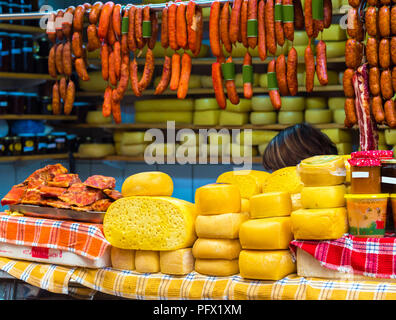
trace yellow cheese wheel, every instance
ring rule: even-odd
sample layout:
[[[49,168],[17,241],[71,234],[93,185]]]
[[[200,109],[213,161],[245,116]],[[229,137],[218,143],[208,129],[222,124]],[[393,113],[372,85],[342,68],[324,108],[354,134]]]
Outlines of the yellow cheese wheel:
[[[213,83],[212,78],[211,76],[203,75],[201,77],[201,87],[204,88],[213,88]]]
[[[196,238],[194,225],[196,217],[195,205],[184,200],[168,197],[146,196],[133,196],[119,199],[110,205],[104,217],[103,226],[104,235],[111,245],[124,249],[147,250],[174,250],[192,246]]]
[[[345,207],[345,201],[344,196],[346,192],[346,189],[344,184],[340,185],[334,186],[308,187],[304,187],[301,192],[301,200],[303,208],[308,209],[333,208],[338,207]]]
[[[258,147],[258,151],[260,155],[263,155],[265,151],[266,147],[267,149],[268,143],[263,143],[265,144],[260,144]]]
[[[216,110],[220,109],[219,108],[215,98],[200,98],[194,100],[194,110],[197,111]]]
[[[273,107],[270,100],[269,95],[256,95],[258,96],[253,96],[251,99],[251,106],[253,111],[263,111],[265,112],[274,111]],[[263,76],[264,74],[260,75]]]
[[[252,196],[250,199],[250,217],[253,218],[277,217],[280,216],[289,216],[292,211],[292,204],[290,194],[286,192],[270,192],[268,193],[264,193]]]
[[[339,143],[343,143],[348,142],[349,144],[352,140],[352,132],[349,130],[340,129],[336,128],[331,128],[329,129],[322,129],[321,131],[329,137],[332,142],[336,144]]]
[[[383,131],[378,131],[378,144],[381,145],[386,145],[385,132]],[[351,142],[349,141],[344,141],[347,142]]]
[[[235,74],[235,84],[237,88],[242,88],[243,86],[243,78],[242,73],[239,73]],[[260,74],[256,73],[253,73],[253,87],[257,87],[259,84],[259,82]]]
[[[192,254],[192,248],[186,248],[182,249],[168,251],[160,251],[160,269],[161,273],[173,275],[184,275],[189,273],[194,270],[194,258]]]
[[[200,146],[200,151],[202,155],[207,155],[210,157],[215,158],[224,155],[229,155],[230,153],[230,144],[226,143],[228,144],[204,144]]]
[[[229,144],[231,141],[231,137],[230,133],[226,132],[220,130],[220,131],[215,132],[214,130],[213,132],[209,131],[207,135],[208,139],[208,143],[212,145],[220,145]]]
[[[341,0],[332,0],[332,5],[333,9],[339,9],[341,6]]]
[[[182,99],[184,100],[176,99],[148,99],[146,100],[136,100],[134,104],[135,112],[148,112],[159,111],[163,112],[170,111],[192,111],[194,108],[194,101],[191,99]]]
[[[328,79],[328,85],[335,85],[339,84],[339,76],[337,72],[335,71],[329,70],[327,71]],[[315,72],[314,85],[315,86],[321,86],[321,85],[318,78],[316,73]]]
[[[336,23],[337,24],[331,24],[329,28],[323,30],[322,37],[323,40],[326,41],[326,45],[333,42],[328,42],[331,41],[339,41],[341,42],[346,40],[347,39],[346,34],[346,30],[342,28],[341,28],[340,24]]]
[[[159,252],[155,251],[137,250],[135,256],[135,262],[136,272],[143,273],[155,273],[160,272],[160,259]]]
[[[270,130],[253,130],[251,131],[242,131],[236,135],[235,141],[241,144],[245,143],[255,145],[259,145],[261,144],[270,142],[279,132],[280,131]]]
[[[259,86],[266,89],[268,88],[268,84],[267,75],[266,73],[262,73],[260,76],[259,81]]]
[[[225,110],[221,110],[220,112],[219,121],[219,125],[223,126],[228,125],[241,126],[247,124],[249,119],[249,113],[247,113],[229,112]]]
[[[342,156],[334,155],[323,155],[312,157],[302,160],[298,166],[298,172],[300,176],[301,180],[304,184],[304,186],[331,186],[341,184],[345,182],[346,171],[345,167],[344,160]]]
[[[344,109],[335,109],[337,110],[333,110],[333,115],[334,123],[344,125],[345,119],[345,113]]]
[[[145,154],[151,157],[158,157],[170,155],[175,155],[177,145],[173,143],[152,143],[147,146],[145,150]]]
[[[291,240],[293,240],[293,236],[291,232],[291,224],[290,217],[273,217],[275,218],[254,219],[246,221],[241,225],[239,235],[239,240],[243,249],[266,250],[274,250],[287,249]]]
[[[233,260],[238,258],[241,250],[241,246],[238,239],[212,239],[198,238],[195,242],[193,246],[192,251],[194,258],[205,259],[218,259]]]
[[[196,146],[206,142],[205,136],[191,131],[185,131],[181,130],[177,132],[176,139],[178,141],[184,146]]]
[[[386,144],[391,145],[395,145],[396,143],[396,129],[386,129],[384,133],[385,134],[385,138]]]
[[[239,273],[238,259],[233,260],[211,259],[195,259],[195,271],[201,274],[211,276],[215,276],[224,277],[233,275]]]
[[[239,237],[239,233],[240,225],[245,221],[249,219],[249,215],[246,211],[242,213],[229,213],[213,215],[206,216],[204,215],[198,215],[195,222],[195,227],[196,233],[199,238],[220,239],[236,239]],[[221,225],[221,228],[218,227]]]
[[[118,154],[126,156],[139,156],[144,155],[144,152],[147,146],[147,144],[145,143],[143,144],[139,144],[127,145],[121,144],[119,145]]]
[[[352,143],[340,143],[336,144],[336,147],[339,155],[344,155],[353,153],[352,152]],[[380,146],[379,144],[378,149],[379,150],[387,150],[387,146]]]
[[[242,113],[251,111],[251,100],[247,99],[240,99],[240,101],[239,103],[235,105],[230,102],[231,101],[227,99],[226,108],[225,110],[229,112],[235,112]]]
[[[306,109],[325,109],[327,106],[327,99],[324,97],[308,97],[305,102],[306,104]]]
[[[152,135],[148,132],[147,133],[142,131],[126,131],[124,132],[123,132],[120,140],[121,144],[126,145],[132,145],[148,143],[152,141],[153,139]]]
[[[113,138],[114,142],[121,142],[122,137],[124,133],[124,131],[117,130],[113,132]]]
[[[239,259],[239,268],[241,277],[249,279],[266,280],[279,280],[292,273],[296,273],[296,266],[289,250],[268,250],[264,251],[256,250],[242,250]]]
[[[86,144],[84,143],[79,145],[78,154],[80,157],[95,158],[102,158],[111,155],[115,154],[115,148],[113,144],[101,143],[90,143]]]
[[[297,172],[297,168],[293,166],[291,167],[287,167],[279,169],[273,172],[262,186],[262,192],[287,192],[291,194],[302,192],[301,191],[304,186]]]
[[[241,212],[245,213],[249,213],[250,211],[250,200],[245,198],[242,198],[241,201]]]
[[[346,98],[344,97],[330,97],[328,100],[328,106],[330,110],[344,109],[344,105]]]
[[[218,183],[227,183],[235,185],[238,187],[242,198],[248,199],[252,196],[261,193],[262,185],[267,179],[271,175],[268,173],[263,171],[253,170],[237,170],[225,172],[218,177],[216,181]],[[246,211],[241,210],[245,213]]]
[[[300,111],[295,111],[297,112],[291,111],[280,111],[278,114],[278,123],[281,124],[290,124],[290,125],[304,122],[304,113]]]
[[[292,207],[292,211],[294,211],[302,208],[301,195],[301,193],[293,193],[295,194],[291,194]]]
[[[273,124],[277,123],[277,113],[273,111],[271,112],[251,112],[249,117],[249,121],[251,124],[258,125],[264,125]]]
[[[240,212],[241,206],[241,198],[239,189],[236,185],[228,184],[208,184],[197,189],[195,193],[195,203],[198,214],[207,215],[227,213],[236,213]]]
[[[305,73],[304,71],[302,72],[298,72],[297,74],[297,78],[299,86],[305,86],[306,82]]]
[[[328,59],[330,58],[334,58],[341,57],[345,56],[345,45],[346,41],[326,41],[326,55]]]
[[[200,146],[192,145],[186,145],[182,144],[184,145],[177,146],[175,155],[178,160],[178,164],[183,164],[190,163],[190,158],[191,160],[192,161],[196,161],[196,158],[203,154],[199,151],[201,150]]]
[[[173,181],[171,177],[167,174],[163,172],[155,171],[148,172],[143,172],[131,175],[123,182],[121,192],[124,197],[135,196],[171,196],[173,192]]]
[[[305,97],[292,97],[294,96],[289,97],[285,96],[287,97],[281,97],[281,102],[282,104],[281,111],[303,111],[305,108]]]
[[[107,124],[112,123],[112,116],[106,117],[103,116],[103,112],[101,111],[88,111],[86,118],[86,123],[91,124]]]
[[[309,39],[305,30],[295,30],[294,33],[294,38],[293,43],[295,46],[299,46],[299,45],[303,46],[307,46],[308,44]]]
[[[193,114],[193,124],[196,125],[201,125],[214,126],[218,124],[220,115],[220,110],[207,110],[203,111],[195,111]]]
[[[344,155],[341,157],[343,157],[346,170],[346,176],[345,183],[348,184],[351,182],[351,167],[348,161],[351,157],[350,155]]]
[[[320,240],[337,239],[343,236],[348,230],[347,213],[345,207],[339,208],[315,209],[302,209],[292,212],[291,216],[292,230],[295,239],[316,240]]]
[[[230,143],[228,148],[227,149],[228,153],[226,153],[226,155],[230,155],[234,158],[247,157],[251,156],[255,156],[258,154],[258,150],[255,146],[245,145],[241,145],[237,143]]]
[[[171,112],[152,112],[135,112],[135,123],[163,123],[169,121],[175,121],[175,123],[192,123],[193,117],[193,112],[185,111],[175,112],[177,111]]]
[[[332,110],[326,109],[322,109],[314,110],[316,109],[305,110],[305,122],[312,124],[317,124],[332,123],[333,114]]]
[[[304,45],[295,45],[294,48],[296,49],[298,57],[302,59],[304,58],[305,48],[306,50],[307,44]],[[313,44],[311,44],[312,49],[314,50],[314,48],[315,48]]]
[[[96,71],[94,72],[89,72],[89,80],[87,81],[82,81],[79,77],[78,81],[79,87],[82,91],[104,91],[107,85],[107,82],[103,80],[102,74],[101,71]]]
[[[135,270],[135,250],[130,250],[120,249],[115,247],[111,247],[111,262],[112,268],[123,270]]]
[[[117,155],[121,155],[121,143],[119,142],[115,142],[114,146],[115,148],[115,152]],[[137,145],[132,145],[135,146]]]

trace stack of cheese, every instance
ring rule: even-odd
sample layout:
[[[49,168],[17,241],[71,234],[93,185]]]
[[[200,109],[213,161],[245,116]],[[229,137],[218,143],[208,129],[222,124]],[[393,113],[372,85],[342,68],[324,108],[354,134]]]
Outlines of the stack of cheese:
[[[196,213],[194,204],[171,197],[173,190],[173,182],[170,176],[161,172],[143,172],[131,176],[124,181],[122,188],[123,198],[116,201],[109,207],[105,215],[103,223],[104,235],[112,246],[112,266],[117,269],[128,270],[135,270],[141,273],[151,273],[160,272],[173,275],[183,275],[193,271],[194,263],[191,247],[196,239],[195,228]]]
[[[241,213],[241,198],[239,189],[236,185],[228,184],[209,184],[197,189],[195,195],[195,203],[198,215],[195,222],[196,232],[198,238],[194,244],[192,252],[195,259],[195,271],[202,274],[213,276],[230,276],[239,272],[238,259],[241,248],[238,238],[239,228],[242,222],[248,219],[247,213]]]
[[[219,124],[220,109],[215,98],[201,98],[194,101],[193,124],[195,125],[210,126],[214,126]]]
[[[331,111],[332,111],[333,115],[333,122],[337,124],[344,125],[345,117],[344,105],[345,103],[346,98],[344,97],[332,97],[328,99],[328,106]]]
[[[293,238],[291,231],[290,215],[292,211],[292,201],[289,193],[285,192],[272,192],[255,195],[250,198],[250,214],[251,220],[244,222],[241,226],[239,236],[242,249],[239,258],[239,267],[241,276],[249,279],[272,280],[278,280],[291,273],[295,272],[296,268],[290,252],[288,249],[289,243]]]
[[[347,212],[345,206],[345,201],[344,196],[346,192],[345,180],[346,176],[345,160],[342,156],[328,155],[324,156],[315,156],[301,161],[298,167],[298,172],[304,185],[301,194],[301,201],[302,209],[293,211],[291,215],[292,231],[294,235],[294,239],[303,240],[317,240],[338,239],[348,231]]]
[[[264,155],[263,154],[269,142],[279,133],[278,131],[266,130],[254,130],[250,131],[241,131],[236,137],[236,142],[239,144],[251,145],[257,148],[260,155]]]
[[[113,138],[115,145],[116,153],[120,155],[129,156],[139,156],[144,154],[144,151],[147,146],[152,140],[152,136],[148,132],[138,131],[117,131],[113,134]]]
[[[165,123],[168,121],[175,121],[175,123],[192,123],[193,118],[194,102],[192,99],[152,99],[148,100],[137,100],[134,105],[135,113],[135,123]]]
[[[337,149],[339,155],[347,155],[351,153],[353,151],[352,146],[352,132],[349,130],[334,128],[330,128],[332,129],[321,129],[322,133],[326,134],[332,142],[336,145]]]
[[[306,99],[306,105],[305,118],[305,122],[315,125],[319,124],[332,123],[333,121],[333,112],[328,108],[327,103],[327,99],[323,97],[311,97]]]

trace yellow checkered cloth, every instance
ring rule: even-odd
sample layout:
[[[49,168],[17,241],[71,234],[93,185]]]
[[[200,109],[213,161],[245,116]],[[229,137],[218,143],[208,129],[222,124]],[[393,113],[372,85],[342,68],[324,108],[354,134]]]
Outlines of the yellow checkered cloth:
[[[349,281],[299,277],[295,273],[277,281],[262,281],[245,279],[237,275],[229,277],[212,277],[193,272],[185,276],[172,276],[159,273],[153,274],[142,274],[131,271],[119,270],[108,268],[97,269],[79,268],[73,268],[4,258],[0,258],[0,269],[7,272],[11,275],[30,284],[52,292],[67,294],[81,298],[92,298],[95,292],[100,292],[116,296],[133,299],[160,300],[181,300],[185,299],[200,300],[210,299],[223,300],[396,300],[396,283],[381,281]],[[81,288],[69,285],[71,280],[82,286]]]

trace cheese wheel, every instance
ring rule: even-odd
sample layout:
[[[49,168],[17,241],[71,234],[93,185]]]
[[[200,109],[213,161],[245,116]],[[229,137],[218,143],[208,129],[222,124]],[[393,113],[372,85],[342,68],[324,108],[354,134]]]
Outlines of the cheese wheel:
[[[231,137],[230,133],[221,131],[215,132],[208,131],[207,135],[208,139],[208,143],[212,145],[220,145],[229,144],[231,141]]]
[[[157,143],[157,142],[148,145],[145,150],[145,155],[149,156],[150,157],[163,157],[169,155],[175,155],[177,145],[173,143]]]
[[[344,57],[345,55],[345,47],[346,41],[326,41],[326,55],[328,59],[331,58]]]
[[[261,144],[270,142],[279,132],[280,131],[268,130],[254,130],[250,131],[242,131],[237,134],[235,139],[237,143],[243,144],[245,142],[252,145],[259,145]]]
[[[240,225],[245,221],[249,219],[249,214],[245,212],[243,213],[229,213],[214,215],[207,216],[203,215],[198,215],[195,222],[195,227],[196,233],[199,238],[220,239],[236,239],[239,237],[239,233]]]
[[[296,96],[286,97],[288,96],[284,97],[281,97],[282,108],[280,109],[283,111],[303,111],[305,108],[305,97],[300,97]]]
[[[131,175],[123,182],[121,192],[123,197],[136,196],[171,196],[173,192],[173,181],[171,177],[167,174],[163,172],[155,171],[148,172],[143,172]]]
[[[328,100],[328,108],[331,110],[335,110],[340,109],[344,110],[344,106],[346,98],[344,97],[330,97]]]
[[[202,144],[200,147],[200,154],[202,155],[206,155],[209,157],[215,158],[219,156],[228,155],[230,154],[230,144]]]
[[[290,167],[287,167],[279,169],[273,172],[262,186],[262,192],[287,192],[291,194],[302,192],[301,191],[304,186],[297,172],[297,168],[293,166]]]
[[[190,159],[194,162],[198,156],[202,156],[201,148],[199,146],[193,145],[183,145],[185,144],[178,146],[176,149],[176,153],[175,155],[177,160],[179,164],[183,164],[191,162],[188,160]]]
[[[277,113],[275,112],[251,112],[249,117],[249,121],[251,124],[258,125],[264,125],[273,124],[277,123]]]
[[[261,193],[262,185],[270,175],[269,173],[263,171],[253,170],[236,170],[234,171],[229,171],[222,174],[217,178],[216,183],[227,183],[235,185],[238,187],[242,198],[248,199],[252,196]]]
[[[247,279],[268,280],[279,280],[292,273],[296,273],[296,267],[291,254],[289,250],[269,250],[265,251],[255,250],[242,250],[239,259],[240,276]]]
[[[175,123],[192,123],[193,117],[193,112],[187,111],[176,111],[172,112],[168,111],[164,111],[160,112],[156,111],[152,111],[148,112],[135,112],[135,123],[163,123],[169,121],[175,121]]]
[[[79,88],[83,91],[99,91],[104,92],[107,86],[107,82],[103,80],[102,73],[101,71],[96,71],[94,72],[89,72],[89,79],[88,81],[84,81],[79,78],[78,77],[78,82]]]
[[[236,213],[240,212],[241,206],[241,198],[239,189],[236,185],[228,184],[208,184],[197,189],[195,193],[195,203],[198,214],[207,215],[219,214],[226,213]]]
[[[300,45],[303,46],[305,45],[306,46],[308,45],[308,41],[309,39],[305,30],[304,31],[296,30],[294,32],[294,37],[293,44],[296,46]]]
[[[290,194],[286,192],[271,192],[269,193],[264,193],[252,196],[250,199],[250,217],[253,218],[277,217],[280,216],[289,216],[292,211],[292,206]]]
[[[293,124],[302,123],[304,120],[304,113],[300,111],[280,111],[278,114],[278,123],[281,124]]]
[[[294,240],[291,231],[291,224],[290,217],[276,217],[274,218],[254,219],[246,221],[241,225],[239,235],[239,240],[243,249],[266,250],[273,250],[288,249],[290,241]]]
[[[344,125],[345,119],[345,113],[344,109],[335,109],[337,110],[333,110],[333,115],[334,123]]]
[[[241,200],[241,212],[244,213],[249,213],[250,211],[250,203],[249,199],[243,198]]]
[[[249,119],[249,113],[247,113],[229,112],[225,110],[221,110],[220,112],[219,121],[219,125],[223,126],[228,125],[241,126],[247,124]]]
[[[331,186],[341,184],[345,182],[346,171],[345,166],[344,160],[342,156],[334,155],[323,155],[312,157],[302,160],[298,166],[298,172],[300,176],[301,180],[304,184],[304,186]]]
[[[176,135],[176,140],[182,144],[184,146],[198,146],[203,143],[207,143],[206,142],[205,136],[188,130],[184,131],[185,130],[179,130]]]
[[[111,262],[112,268],[123,270],[135,270],[135,250],[130,250],[120,249],[115,247],[111,247]]]
[[[330,128],[332,129],[322,129],[321,131],[329,137],[332,142],[336,144],[339,143],[343,143],[348,142],[348,143],[352,142],[352,135],[351,131],[342,129],[334,128]]]
[[[348,161],[350,158],[351,160],[351,155],[345,155],[341,156],[343,157],[346,170],[346,176],[345,183],[348,184],[351,182],[351,167]]]
[[[342,42],[346,40],[347,38],[346,30],[344,29],[337,23],[338,24],[331,24],[329,28],[323,30],[322,35],[322,40],[326,41],[326,45],[328,41],[337,41]]]
[[[147,99],[145,100],[135,100],[134,106],[135,112],[152,112],[156,111],[160,112],[173,111],[192,111],[194,108],[194,103],[193,99],[181,99],[183,100],[177,99]]]
[[[213,81],[211,76],[202,75],[201,78],[201,87],[204,88],[213,88]]]
[[[122,133],[120,141],[122,145],[131,145],[147,143],[151,141],[152,141],[153,136],[149,133],[144,132],[140,131],[126,131]],[[146,136],[146,141],[145,139]]]
[[[247,99],[240,99],[239,103],[235,105],[230,102],[231,101],[227,99],[226,108],[225,110],[229,112],[234,112],[241,113],[250,112],[251,110],[251,100]]]
[[[385,132],[383,131],[378,131],[378,144],[381,145],[386,145]],[[341,141],[344,142],[351,142],[349,141]]]
[[[306,110],[305,113],[305,122],[312,124],[318,124],[331,123],[333,119],[333,114],[332,110],[326,109],[320,109],[318,110],[312,109],[310,110]]]
[[[112,203],[108,209],[104,217],[103,226],[104,235],[110,244],[116,247],[124,249],[145,250],[175,250],[192,246],[196,238],[194,225],[196,216],[196,212],[194,204],[179,199],[168,197],[146,196],[133,196],[120,199]]]
[[[306,109],[325,109],[327,106],[327,99],[324,97],[308,97],[305,102],[306,106]]]
[[[292,211],[294,211],[302,208],[301,195],[301,193],[293,193],[295,194],[291,194],[292,207]]]
[[[339,143],[337,144],[336,145],[337,151],[339,155],[342,155],[351,154],[353,149],[352,147],[352,143]],[[388,149],[387,146],[384,146],[378,145],[378,150],[386,150]]]
[[[117,130],[113,132],[113,139],[115,143],[120,142],[121,142],[122,137],[124,133],[124,131]]]
[[[311,187],[304,187],[301,192],[301,200],[303,208],[307,209],[345,207],[345,201],[344,196],[346,192],[345,185],[341,185],[333,186]]]
[[[233,260],[238,258],[241,250],[241,246],[238,239],[210,239],[198,238],[195,242],[193,246],[192,251],[194,258],[205,259],[218,259]]]
[[[192,248],[186,248],[182,249],[168,251],[160,251],[160,269],[161,273],[173,275],[184,275],[189,273],[194,270],[194,258],[192,254]]]
[[[107,117],[104,117],[102,111],[88,111],[86,118],[86,123],[91,124],[107,124],[112,123],[112,118],[111,116]]]
[[[272,111],[274,110],[270,100],[269,95],[256,95],[258,96],[253,96],[251,99],[251,106],[253,111],[263,111],[265,112]]]
[[[92,143],[87,144],[80,144],[79,146],[78,153],[79,157],[96,158],[102,158],[111,155],[115,154],[115,148],[113,144],[99,143]]]
[[[210,259],[195,259],[195,271],[201,274],[211,276],[227,277],[239,273],[238,259],[232,260]]]
[[[345,207],[339,208],[315,209],[302,209],[291,212],[291,222],[294,239],[303,240],[324,240],[337,239],[343,236],[348,230],[347,212]]]
[[[215,98],[200,98],[194,100],[194,110],[197,111],[216,110],[220,109],[219,108],[217,102]]]
[[[147,144],[141,144],[127,145],[119,144],[119,147],[118,152],[120,155],[127,156],[135,156],[144,155],[144,152],[147,146]]]
[[[246,145],[242,145],[235,143],[230,143],[228,148],[227,149],[228,153],[226,153],[226,155],[230,155],[234,158],[247,157],[253,157],[257,155],[258,153],[257,148],[253,146]]]
[[[396,129],[386,129],[384,133],[385,137],[386,144],[391,145],[396,145]]]
[[[260,155],[263,155],[265,151],[266,147],[267,149],[268,143],[263,143],[265,144],[260,144],[258,147],[258,151]]]
[[[193,124],[196,125],[201,125],[214,126],[218,124],[220,115],[220,110],[208,110],[204,111],[195,111],[193,114]]]
[[[143,273],[155,273],[160,272],[160,256],[158,251],[137,250],[135,256],[135,262],[136,272]]]

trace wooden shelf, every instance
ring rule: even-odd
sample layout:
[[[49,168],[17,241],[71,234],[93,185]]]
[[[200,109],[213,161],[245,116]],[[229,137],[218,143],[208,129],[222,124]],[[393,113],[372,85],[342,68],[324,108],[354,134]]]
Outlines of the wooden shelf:
[[[22,156],[24,155],[18,156],[0,156],[0,162],[12,162],[19,161],[38,160],[57,159],[65,159],[69,158],[67,153],[64,154],[52,154],[38,155],[34,155]]]
[[[35,34],[41,34],[45,33],[46,30],[39,27],[34,26],[30,26],[20,25],[14,24],[0,23],[0,30],[12,32],[22,33]]]
[[[7,120],[51,120],[55,121],[59,120],[68,121],[74,121],[78,119],[78,117],[76,116],[56,115],[39,115],[41,114],[33,115],[19,115],[7,114],[5,115],[0,115],[0,119]]]

